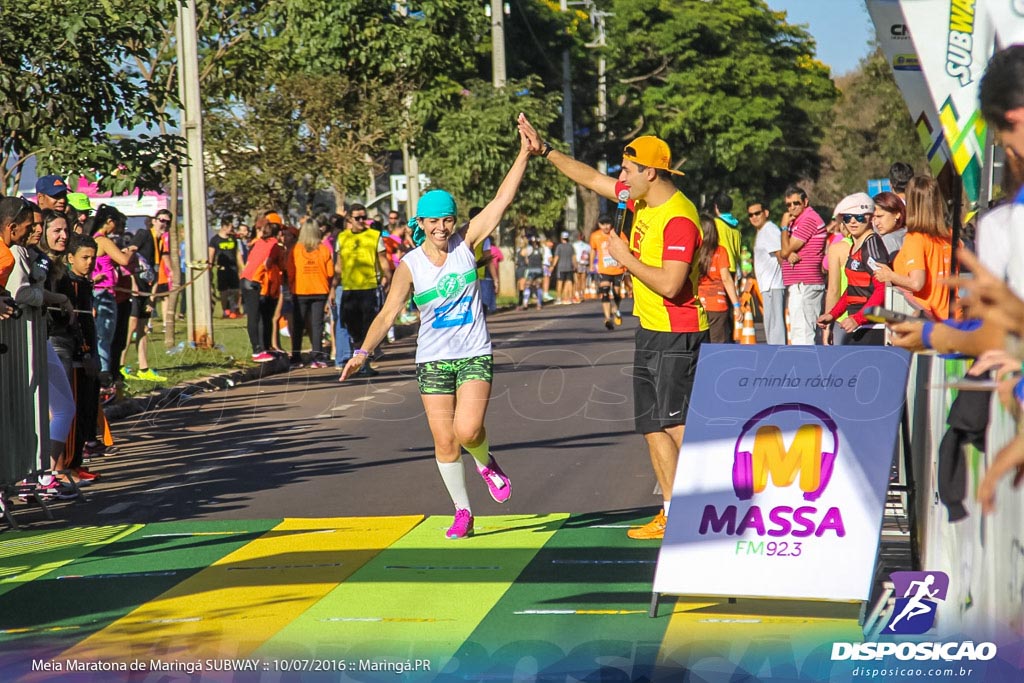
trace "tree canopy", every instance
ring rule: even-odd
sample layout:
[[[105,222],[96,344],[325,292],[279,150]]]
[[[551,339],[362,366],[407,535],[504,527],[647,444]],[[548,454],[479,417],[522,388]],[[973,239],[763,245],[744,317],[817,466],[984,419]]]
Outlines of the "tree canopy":
[[[614,131],[624,141],[641,134],[656,134],[668,141],[676,162],[687,173],[682,185],[696,197],[734,188],[753,188],[772,194],[797,179],[817,176],[819,160],[818,146],[825,132],[826,116],[837,94],[827,67],[814,58],[814,41],[804,29],[786,23],[783,13],[771,11],[763,0],[723,0],[713,3],[691,0],[668,3],[657,0],[614,0],[609,43],[614,100]]]
[[[282,211],[304,211],[315,192],[332,192],[338,202],[361,195],[373,175],[385,172],[397,150],[408,144],[435,185],[452,190],[466,205],[486,202],[500,181],[515,149],[514,115],[524,110],[554,143],[563,145],[562,53],[570,54],[573,99],[573,140],[576,157],[592,165],[605,156],[614,170],[625,142],[647,132],[666,138],[685,176],[679,184],[696,202],[720,191],[771,198],[794,180],[816,180],[822,198],[861,182],[884,159],[909,158],[917,138],[904,127],[906,115],[882,59],[867,60],[839,93],[826,66],[816,60],[814,39],[761,0],[598,0],[563,12],[555,0],[511,0],[505,22],[509,85],[501,90],[491,87],[491,25],[479,0],[197,0],[208,188],[214,214],[239,215],[270,204]],[[6,48],[0,58],[0,180],[10,190],[26,160],[37,157],[41,171],[95,174],[105,189],[155,188],[168,181],[168,169],[182,158],[180,140],[173,134],[176,109],[175,0],[104,0],[98,4],[71,0],[59,14],[25,3],[0,8],[0,35]],[[566,181],[543,164],[535,164],[523,186],[516,223],[552,230],[561,224]],[[608,115],[603,132],[597,118],[597,60],[607,57]],[[595,43],[594,9],[607,12],[607,43]]]
[[[145,59],[166,33],[166,16],[174,16],[175,0],[108,0],[98,3],[85,0],[68,0],[59,9],[34,3],[4,3],[0,8],[0,150],[0,189],[15,191],[26,163],[34,157],[41,172],[80,173],[97,179],[102,189],[124,192],[136,187],[156,190],[163,182],[159,167],[179,157],[182,149],[179,137],[159,132],[158,125],[166,119],[165,106],[174,100],[174,93],[163,91],[154,97],[126,66],[136,57]]]

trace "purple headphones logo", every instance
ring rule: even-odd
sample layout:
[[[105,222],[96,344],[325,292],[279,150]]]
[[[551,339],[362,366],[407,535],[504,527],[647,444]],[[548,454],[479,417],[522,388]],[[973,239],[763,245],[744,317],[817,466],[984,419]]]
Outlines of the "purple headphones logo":
[[[760,411],[746,422],[735,443],[733,469],[733,485],[736,496],[741,500],[750,500],[754,494],[764,491],[770,478],[776,487],[786,487],[792,485],[799,474],[799,485],[806,501],[816,501],[828,485],[833,471],[838,447],[838,432],[835,422],[825,412],[811,405],[800,403],[784,403]],[[789,448],[785,446],[782,428],[768,419],[784,414],[788,417],[793,413],[813,419],[798,425]],[[822,442],[826,431],[831,438],[830,448],[824,448]],[[744,448],[744,442],[753,430],[753,444],[748,448]]]

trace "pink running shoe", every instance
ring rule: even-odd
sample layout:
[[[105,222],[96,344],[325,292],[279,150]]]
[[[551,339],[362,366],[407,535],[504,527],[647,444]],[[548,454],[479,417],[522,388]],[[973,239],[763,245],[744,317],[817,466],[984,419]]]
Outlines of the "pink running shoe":
[[[505,474],[495,460],[489,453],[489,461],[487,466],[478,470],[488,488],[491,497],[498,503],[505,503],[510,497],[512,492],[510,479]]]
[[[275,358],[275,356],[265,351],[259,353],[251,355],[254,362],[261,363],[273,361]]]
[[[465,509],[457,509],[452,526],[447,531],[445,536],[449,539],[459,539],[468,537],[473,534],[474,523],[474,519],[470,511]]]

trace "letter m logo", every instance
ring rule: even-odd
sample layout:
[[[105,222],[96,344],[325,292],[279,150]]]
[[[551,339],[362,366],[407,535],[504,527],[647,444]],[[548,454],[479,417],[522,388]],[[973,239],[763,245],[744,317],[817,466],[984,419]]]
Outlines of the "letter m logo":
[[[822,478],[822,427],[816,424],[805,424],[798,428],[789,448],[785,448],[781,429],[773,425],[762,426],[756,431],[752,452],[753,492],[760,493],[766,488],[769,476],[776,487],[791,487],[799,472],[799,488],[806,493],[816,491],[820,487]]]

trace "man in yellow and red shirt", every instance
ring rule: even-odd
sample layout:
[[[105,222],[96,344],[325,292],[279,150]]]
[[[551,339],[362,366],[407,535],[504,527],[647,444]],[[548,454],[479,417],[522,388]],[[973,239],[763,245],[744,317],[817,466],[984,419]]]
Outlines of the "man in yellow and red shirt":
[[[637,539],[663,538],[700,345],[709,338],[707,316],[697,296],[698,270],[693,266],[701,240],[699,216],[694,204],[675,188],[671,175],[683,175],[672,168],[670,151],[665,141],[653,136],[642,136],[625,146],[621,172],[617,180],[551,148],[524,119],[520,125],[529,142],[531,153],[547,158],[569,179],[613,201],[621,189],[629,190],[629,207],[635,214],[628,244],[613,239],[607,244],[610,255],[632,275],[634,286],[634,313],[639,319],[633,370],[635,429],[644,436],[664,499],[664,508],[649,524],[629,530],[629,537]]]

